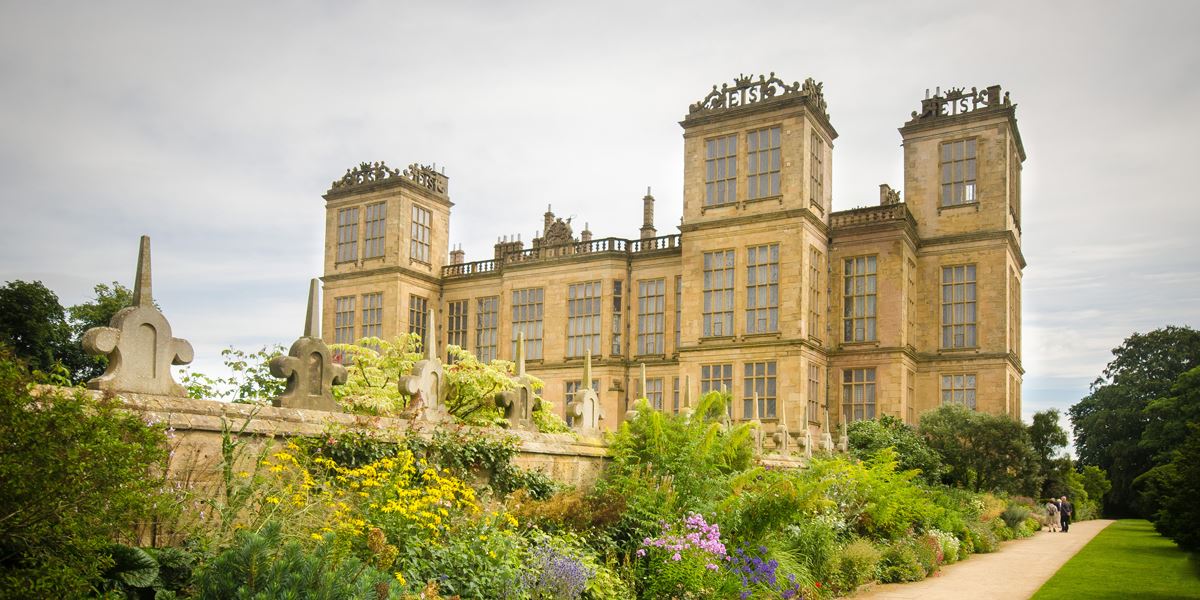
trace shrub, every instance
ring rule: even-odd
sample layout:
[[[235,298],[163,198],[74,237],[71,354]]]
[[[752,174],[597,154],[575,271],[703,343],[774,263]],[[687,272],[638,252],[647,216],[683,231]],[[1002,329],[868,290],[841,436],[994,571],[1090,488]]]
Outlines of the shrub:
[[[785,530],[785,547],[807,570],[812,579],[816,581],[824,581],[830,579],[838,552],[836,533],[830,525],[823,521],[806,519],[788,526]]]
[[[992,524],[991,523],[977,522],[968,525],[970,532],[973,553],[987,553],[994,552],[997,548],[999,541],[993,529]],[[1002,527],[1006,528],[1001,520],[1000,522]]]
[[[868,540],[858,538],[841,548],[839,553],[834,560],[834,575],[831,579],[837,589],[843,592],[849,592],[866,583],[875,579],[881,556],[879,551]]]
[[[1012,540],[1015,536],[1015,531],[1007,525],[1007,523],[1002,519],[994,519],[991,521],[987,522],[995,538],[1000,542]]]
[[[644,576],[643,596],[651,598],[675,596],[688,593],[699,594],[703,597],[719,595],[715,591],[725,584],[725,574],[721,570],[728,556],[718,525],[707,523],[703,515],[692,513],[677,524],[664,523],[660,536],[645,539],[636,554],[641,558]]]
[[[174,512],[158,476],[169,455],[162,426],[149,426],[139,418],[121,410],[119,400],[96,399],[85,390],[44,389],[35,394],[30,391],[31,376],[26,367],[6,351],[0,350],[0,463],[0,514],[4,519],[0,534],[0,596],[33,597],[74,597],[85,594],[114,561],[107,553],[112,541],[134,541],[135,527]]]
[[[1006,525],[1014,531],[1029,517],[1031,512],[1029,508],[1020,504],[1010,504],[1000,516]]]
[[[298,541],[283,542],[278,524],[269,524],[259,533],[243,530],[237,534],[234,546],[222,552],[199,572],[197,580],[198,596],[205,598],[306,598],[351,599],[370,597],[388,597],[387,591],[394,580],[392,576],[378,571],[353,557],[344,557],[333,551],[328,539],[321,542],[312,550],[305,550]],[[378,594],[381,585],[384,594]]]
[[[924,481],[935,484],[940,481],[944,469],[940,456],[928,446],[915,428],[891,416],[883,416],[876,420],[862,420],[852,423],[847,430],[851,454],[859,459],[868,460],[873,458],[882,450],[889,447],[895,450],[899,458],[898,469],[903,471],[917,470]]]
[[[879,565],[879,576],[881,581],[885,583],[894,583],[918,581],[925,578],[927,572],[917,553],[918,545],[909,540],[900,540],[892,543],[885,547],[882,553]]]
[[[928,535],[934,542],[938,544],[941,550],[943,564],[952,564],[964,557],[960,557],[960,550],[961,544],[959,539],[952,534],[938,530],[931,530]]]

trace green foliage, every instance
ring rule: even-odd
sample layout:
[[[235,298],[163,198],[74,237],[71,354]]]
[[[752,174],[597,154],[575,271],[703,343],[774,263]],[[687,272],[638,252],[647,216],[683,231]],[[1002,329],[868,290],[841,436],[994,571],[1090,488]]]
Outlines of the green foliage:
[[[824,491],[830,501],[839,508],[840,516],[857,534],[874,539],[896,539],[904,536],[910,529],[930,527],[939,522],[944,515],[944,509],[933,502],[925,490],[914,482],[917,476],[916,471],[897,471],[897,458],[894,450],[885,447],[869,462],[851,462],[839,457],[813,460],[807,475],[826,484]]]
[[[803,519],[787,527],[784,531],[783,546],[802,566],[813,581],[829,581],[835,573],[838,557],[837,533],[827,521],[814,519]]]
[[[1112,487],[1111,483],[1108,479],[1106,473],[1098,467],[1091,465],[1084,465],[1081,474],[1083,486],[1089,498],[1098,500],[1102,499],[1108,494]]]
[[[462,421],[474,424],[489,424],[506,425],[502,410],[497,407],[495,400],[496,394],[514,388],[513,377],[516,370],[515,365],[509,361],[497,360],[486,363],[479,361],[472,353],[456,346],[448,346],[449,352],[454,362],[446,368],[446,376],[450,391],[446,400],[448,410]],[[545,415],[535,414],[544,411],[534,410],[534,420],[541,432],[544,425],[562,432],[566,428],[564,422],[561,428]],[[541,382],[535,380],[535,389],[542,388]]]
[[[30,282],[15,280],[0,288],[0,346],[8,346],[16,356],[26,361],[31,368],[48,372],[68,349],[71,343],[70,327],[66,319],[65,311],[56,294],[47,288],[39,281]]]
[[[82,348],[82,339],[87,330],[97,327],[108,327],[117,312],[133,304],[133,291],[115,280],[111,286],[101,283],[93,287],[95,297],[91,300],[67,308],[69,317],[72,339],[70,346],[61,358],[71,372],[71,378],[76,382],[82,383],[103,373],[107,365],[107,357],[87,355]]]
[[[1114,358],[1092,385],[1090,394],[1071,407],[1069,411],[1075,438],[1075,448],[1081,464],[1098,466],[1107,473],[1113,487],[1106,499],[1106,506],[1116,514],[1128,514],[1138,509],[1134,480],[1155,466],[1154,458],[1165,451],[1181,422],[1169,423],[1162,419],[1172,412],[1163,407],[1147,410],[1155,400],[1169,397],[1173,386],[1182,374],[1200,365],[1200,332],[1187,327],[1166,327],[1143,334],[1134,333],[1113,351]],[[1153,422],[1156,426],[1150,438],[1143,443],[1143,435]]]
[[[231,347],[222,350],[221,355],[225,366],[231,373],[226,377],[212,377],[185,367],[181,372],[181,383],[191,398],[223,400],[239,403],[261,403],[277,397],[284,392],[286,381],[273,376],[269,369],[269,361],[274,358],[283,354],[284,348],[280,345],[262,346],[258,351],[249,352]]]
[[[928,443],[942,458],[947,468],[944,480],[948,484],[961,486],[978,491],[997,491],[1033,495],[1040,491],[1040,479],[1037,459],[1030,441],[1029,433],[1023,424],[1006,416],[976,412],[957,405],[942,406],[922,416],[919,430]]]
[[[456,428],[436,430],[430,438],[411,435],[405,438],[404,443],[414,456],[425,459],[428,464],[449,469],[455,476],[469,480],[481,475],[495,492],[503,496],[519,489],[525,489],[530,497],[537,499],[547,498],[558,489],[558,485],[548,476],[541,471],[521,469],[512,463],[520,451],[520,439],[511,435],[482,435],[476,430]]]
[[[1188,439],[1174,452],[1171,462],[1155,467],[1135,481],[1141,490],[1145,504],[1156,507],[1152,520],[1157,530],[1174,541],[1182,548],[1194,551],[1200,550],[1200,495],[1200,424],[1191,423]]]
[[[925,481],[933,483],[939,482],[944,469],[940,456],[930,448],[914,428],[891,416],[884,416],[876,420],[862,420],[852,423],[848,428],[848,436],[852,455],[863,460],[870,460],[881,450],[889,447],[895,450],[899,458],[899,469],[904,470],[916,470]]]
[[[114,544],[108,548],[108,554],[111,560],[111,564],[102,575],[104,582],[101,586],[101,590],[110,590],[132,595],[139,588],[151,588],[159,578],[159,566],[156,560],[143,549],[119,544]]]
[[[912,582],[924,579],[926,575],[926,570],[918,556],[917,550],[919,545],[910,540],[899,540],[888,545],[883,550],[879,566],[879,578],[881,582],[886,583]]]
[[[245,530],[238,532],[234,545],[218,555],[201,569],[197,578],[198,595],[204,598],[323,598],[328,600],[391,597],[387,591],[393,580],[391,576],[377,571],[352,556],[340,556],[327,538],[309,551],[295,541],[283,542],[279,524],[273,523],[264,527],[261,532]],[[377,596],[380,584],[386,592]]]
[[[1030,516],[1031,512],[1029,508],[1016,504],[1010,504],[1001,515],[1003,522],[1011,529],[1015,530]]]
[[[73,597],[82,594],[114,563],[108,553],[111,541],[132,538],[135,525],[172,512],[163,490],[158,476],[167,461],[166,439],[161,428],[149,426],[110,400],[97,400],[83,390],[49,390],[34,397],[29,390],[31,374],[7,352],[0,351],[0,440],[4,440],[0,458],[0,557],[0,597],[18,595],[29,597]]]
[[[1028,428],[1031,443],[1038,462],[1038,469],[1043,482],[1040,491],[1040,497],[1057,497],[1068,493],[1066,480],[1072,468],[1072,462],[1069,457],[1061,453],[1068,443],[1067,433],[1059,424],[1060,413],[1054,408],[1034,414],[1032,422]]]
[[[993,522],[973,522],[968,524],[969,534],[969,539],[972,544],[971,552],[978,553],[991,553],[998,549],[999,541],[993,527]]]
[[[868,541],[860,538],[856,538],[843,547],[834,562],[832,582],[835,589],[841,592],[849,592],[866,583],[876,579],[879,565],[881,560],[881,553]]]

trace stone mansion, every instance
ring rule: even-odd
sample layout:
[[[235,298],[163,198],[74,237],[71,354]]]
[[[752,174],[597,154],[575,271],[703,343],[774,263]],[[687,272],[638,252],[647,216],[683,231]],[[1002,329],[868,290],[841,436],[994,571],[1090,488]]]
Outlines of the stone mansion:
[[[542,395],[560,415],[578,386],[591,385],[600,397],[606,428],[615,428],[638,397],[673,412],[711,389],[733,394],[732,418],[761,420],[768,431],[825,433],[845,422],[891,415],[913,424],[923,412],[948,403],[1021,417],[1021,315],[1020,174],[1025,155],[1012,103],[999,86],[930,93],[899,131],[904,150],[904,195],[881,184],[878,205],[836,212],[830,207],[834,130],[819,82],[785,83],[773,75],[736,78],[691,105],[681,123],[684,141],[683,218],[677,232],[658,235],[650,193],[643,200],[643,224],[637,238],[598,238],[547,211],[531,243],[502,238],[489,259],[466,263],[463,251],[450,249],[451,203],[445,174],[417,164],[398,171],[380,163],[364,163],[335,182],[326,194],[323,335],[330,344],[437,329],[436,343],[466,347],[481,359],[514,359],[517,336],[523,332],[529,371],[546,382]],[[591,354],[593,381],[580,381],[585,354]]]

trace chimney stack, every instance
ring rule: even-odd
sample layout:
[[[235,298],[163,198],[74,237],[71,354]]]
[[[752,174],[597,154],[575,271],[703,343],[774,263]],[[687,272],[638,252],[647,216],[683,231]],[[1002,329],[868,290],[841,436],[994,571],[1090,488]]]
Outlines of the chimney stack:
[[[460,244],[454,248],[450,253],[450,263],[453,265],[459,265],[465,263],[465,253],[462,249]]]
[[[653,223],[654,219],[654,199],[651,193],[650,187],[648,187],[646,196],[643,199],[643,224],[640,229],[641,235],[641,239],[648,239],[657,237],[657,233]]]

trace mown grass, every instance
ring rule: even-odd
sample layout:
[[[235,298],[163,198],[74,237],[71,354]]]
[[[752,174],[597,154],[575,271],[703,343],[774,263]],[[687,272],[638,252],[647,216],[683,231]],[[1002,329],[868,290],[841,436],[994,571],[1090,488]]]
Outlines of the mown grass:
[[[1104,529],[1034,594],[1034,600],[1127,598],[1150,599],[1200,598],[1200,558],[1180,549],[1170,540],[1159,535],[1147,520],[1120,520]]]

